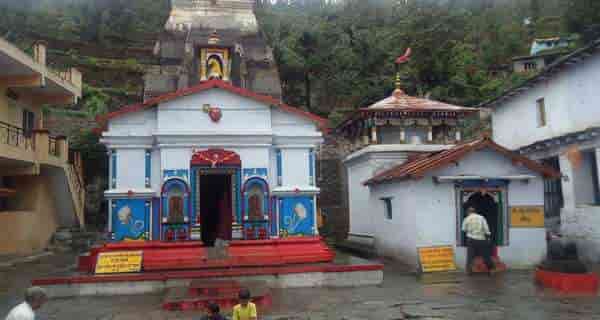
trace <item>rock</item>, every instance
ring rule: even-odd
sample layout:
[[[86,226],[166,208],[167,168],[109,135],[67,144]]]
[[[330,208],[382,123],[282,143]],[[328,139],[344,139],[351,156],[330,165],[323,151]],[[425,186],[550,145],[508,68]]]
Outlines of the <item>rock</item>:
[[[399,301],[391,305],[391,307],[399,307],[407,305],[420,305],[425,303],[419,300],[407,300],[405,301]]]

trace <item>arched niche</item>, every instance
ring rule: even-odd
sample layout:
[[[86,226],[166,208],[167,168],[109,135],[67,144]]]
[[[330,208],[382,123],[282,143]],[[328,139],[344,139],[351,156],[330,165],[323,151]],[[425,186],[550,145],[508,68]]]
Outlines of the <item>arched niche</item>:
[[[247,180],[244,185],[243,189],[244,209],[244,220],[251,221],[261,221],[268,220],[269,212],[269,187],[267,182],[263,178],[255,177]]]
[[[190,193],[188,184],[184,180],[177,178],[172,178],[163,183],[161,195],[162,200],[161,203],[161,208],[162,224],[185,224],[189,222],[189,199]]]

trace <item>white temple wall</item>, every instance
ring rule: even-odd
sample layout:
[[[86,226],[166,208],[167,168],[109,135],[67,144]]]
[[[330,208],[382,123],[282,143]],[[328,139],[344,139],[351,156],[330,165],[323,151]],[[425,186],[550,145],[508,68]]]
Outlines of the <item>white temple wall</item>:
[[[271,134],[271,115],[269,106],[251,99],[238,96],[221,89],[213,89],[163,103],[158,106],[158,129],[160,133],[179,132],[221,134],[240,134],[252,132]],[[203,109],[204,105],[221,108],[222,116],[219,122],[214,122]]]
[[[145,189],[145,149],[117,149],[117,182],[116,187],[117,189],[126,190]]]

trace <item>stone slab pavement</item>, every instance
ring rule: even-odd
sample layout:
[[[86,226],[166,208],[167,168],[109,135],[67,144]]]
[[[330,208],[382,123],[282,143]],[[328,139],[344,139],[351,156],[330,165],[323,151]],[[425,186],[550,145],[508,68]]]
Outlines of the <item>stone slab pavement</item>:
[[[484,276],[468,277],[462,274],[430,275],[418,278],[394,263],[388,263],[384,272],[384,283],[378,286],[355,288],[310,288],[273,290],[273,309],[261,312],[261,319],[274,320],[347,320],[370,319],[385,320],[408,319],[429,320],[433,319],[480,320],[520,319],[537,320],[561,320],[600,319],[600,304],[597,296],[562,296],[547,290],[541,290],[534,285],[532,272],[514,271],[491,278]],[[138,296],[92,297],[53,299],[40,311],[38,319],[101,319],[114,320],[199,319],[201,314],[197,312],[167,312],[160,309],[162,294]],[[0,270],[0,320],[11,306],[19,302],[23,290],[30,279],[41,276],[60,274],[73,267],[74,257],[57,255],[43,258],[36,262],[22,264],[10,270]]]

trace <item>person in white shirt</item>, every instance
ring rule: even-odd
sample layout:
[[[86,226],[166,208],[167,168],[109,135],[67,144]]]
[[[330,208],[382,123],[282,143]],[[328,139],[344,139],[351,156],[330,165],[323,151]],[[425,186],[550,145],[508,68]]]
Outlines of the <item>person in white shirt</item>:
[[[473,207],[467,209],[467,217],[463,220],[462,229],[466,233],[468,249],[467,270],[469,274],[472,272],[472,264],[474,257],[481,256],[484,260],[490,274],[495,271],[495,265],[491,257],[491,247],[489,241],[491,234],[488,224],[485,218],[477,213]]]
[[[42,307],[47,301],[47,295],[44,289],[37,287],[31,287],[26,290],[25,295],[25,301],[22,303],[14,307],[8,314],[5,320],[35,320],[35,311]]]

